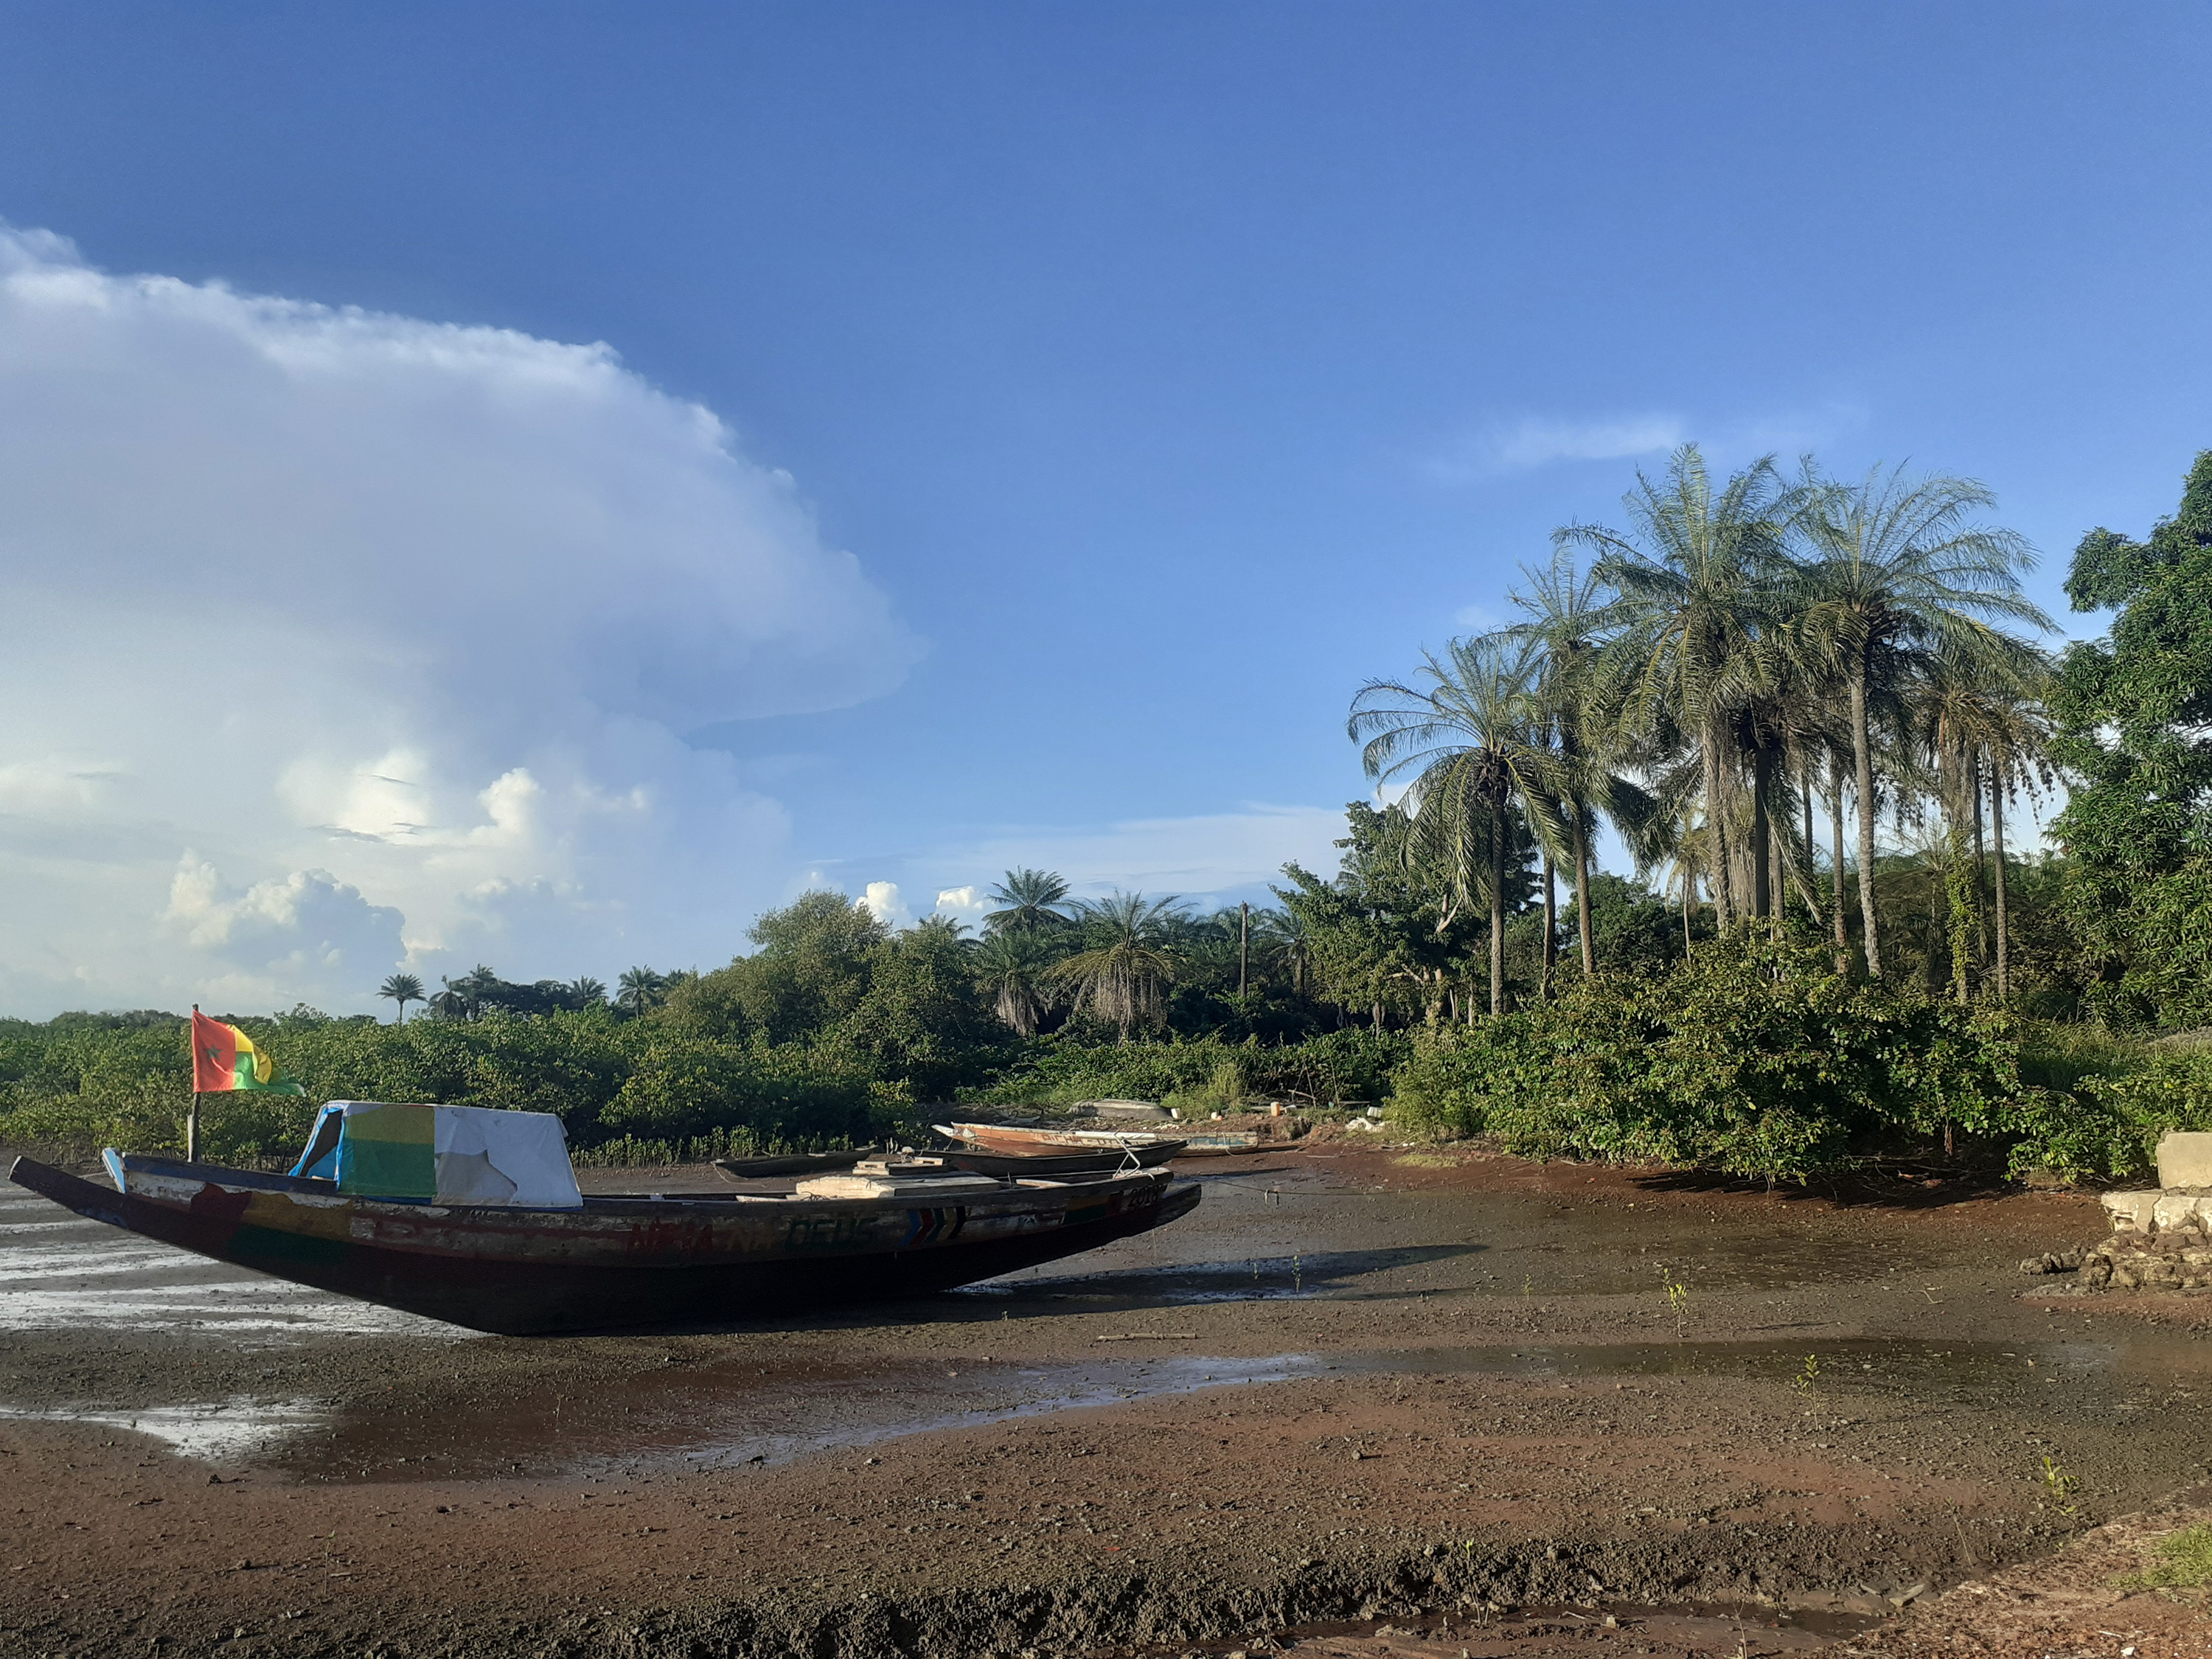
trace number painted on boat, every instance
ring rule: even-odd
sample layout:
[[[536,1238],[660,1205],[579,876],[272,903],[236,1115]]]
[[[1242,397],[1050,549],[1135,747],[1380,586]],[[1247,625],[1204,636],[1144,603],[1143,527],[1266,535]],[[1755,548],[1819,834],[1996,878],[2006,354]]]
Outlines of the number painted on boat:
[[[785,1246],[788,1249],[823,1249],[873,1242],[880,1216],[843,1216],[795,1217],[789,1224]]]

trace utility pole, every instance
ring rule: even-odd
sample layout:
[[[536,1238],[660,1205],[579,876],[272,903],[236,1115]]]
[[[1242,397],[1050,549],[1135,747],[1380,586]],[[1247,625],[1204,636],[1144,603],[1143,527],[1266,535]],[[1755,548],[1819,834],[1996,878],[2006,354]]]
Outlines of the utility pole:
[[[1239,993],[1240,998],[1246,994],[1249,963],[1249,902],[1240,902],[1240,944]]]

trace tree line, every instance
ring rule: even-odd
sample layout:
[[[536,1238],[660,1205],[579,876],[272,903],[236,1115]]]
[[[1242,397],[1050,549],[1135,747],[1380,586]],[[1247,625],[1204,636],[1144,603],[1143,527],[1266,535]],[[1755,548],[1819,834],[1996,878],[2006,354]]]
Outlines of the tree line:
[[[1950,981],[1958,999],[2008,993],[2009,945],[2003,829],[2007,807],[2049,779],[2048,654],[2006,625],[2050,626],[2019,588],[2031,554],[2015,533],[1977,520],[1993,498],[1974,481],[1879,470],[1850,484],[1827,478],[1809,459],[1789,478],[1768,458],[1718,482],[1691,445],[1626,495],[1627,528],[1572,523],[1556,532],[1553,557],[1510,596],[1524,620],[1428,654],[1411,680],[1371,680],[1355,697],[1348,723],[1370,778],[1399,790],[1390,831],[1405,866],[1448,907],[1487,906],[1487,1012],[1506,1012],[1506,921],[1534,859],[1546,914],[1538,997],[1549,996],[1558,957],[1557,882],[1564,869],[1576,896],[1573,943],[1583,975],[1597,969],[1589,902],[1592,840],[1603,823],[1615,829],[1645,876],[1662,872],[1690,926],[1705,912],[1716,933],[1757,924],[1778,937],[1792,908],[1833,939],[1838,969],[1885,976],[1877,826],[1885,817],[1946,875],[1952,909]]]
[[[1173,896],[1078,896],[1055,872],[1006,871],[977,930],[939,915],[894,930],[842,892],[811,892],[756,920],[745,953],[714,970],[511,983],[483,964],[432,992],[406,974],[380,988],[404,1024],[328,1018],[307,1007],[245,1024],[319,1097],[432,1099],[559,1112],[580,1149],[806,1142],[918,1132],[934,1103],[1139,1097],[1218,1109],[1253,1097],[1397,1105],[1404,1116],[1545,1155],[1650,1157],[1793,1179],[1911,1145],[1999,1152],[2015,1167],[2113,1174],[2140,1166],[2160,1126],[2212,1127],[2212,1050],[2140,1040],[2212,1021],[2212,451],[2196,460],[2179,511],[2138,539],[2102,528],[2082,538],[2066,584],[2076,610],[2110,612],[2110,632],[2051,656],[2026,635],[2043,621],[2019,590],[2028,553],[1972,482],[1884,471],[1849,484],[1761,462],[1716,483],[1690,447],[1629,494],[1625,529],[1570,524],[1515,595],[1521,620],[1426,656],[1417,675],[1361,688],[1348,721],[1383,798],[1351,804],[1333,872],[1287,866],[1267,903],[1201,908]],[[0,1023],[0,1138],[161,1146],[173,1138],[187,1059],[176,1016],[145,1012]],[[301,1129],[293,1104],[236,1101],[217,1141],[241,1155],[275,1155]],[[2020,806],[2065,781],[2050,851],[2021,849]],[[1596,868],[1596,837],[1609,826],[1632,852],[1636,879]]]

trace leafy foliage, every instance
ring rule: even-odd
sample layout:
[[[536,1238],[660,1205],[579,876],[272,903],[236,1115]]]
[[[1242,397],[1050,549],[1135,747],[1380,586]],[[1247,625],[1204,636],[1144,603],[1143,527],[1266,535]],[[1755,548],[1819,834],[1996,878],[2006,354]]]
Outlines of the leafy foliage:
[[[2139,544],[2101,527],[2083,538],[2066,586],[2076,611],[2113,610],[2109,637],[2070,647],[2062,660],[2051,702],[2060,728],[2052,752],[2074,778],[2069,803],[2052,829],[2069,855],[2069,907],[2098,975],[2090,997],[2098,1011],[2115,1024],[2190,1026],[2212,1022],[2212,450],[2195,460],[2179,509]]]
[[[1930,1133],[1947,1122],[1984,1133],[2004,1133],[2021,1097],[2015,1041],[2006,1017],[1838,977],[1822,946],[1744,939],[1658,975],[1603,976],[1571,988],[1559,1001],[1463,1030],[1417,1036],[1415,1057],[1396,1076],[1400,1116],[1458,1133],[1491,1133],[1522,1155],[1690,1164],[1771,1179],[1798,1179],[1848,1165],[1858,1151],[1876,1141]]]

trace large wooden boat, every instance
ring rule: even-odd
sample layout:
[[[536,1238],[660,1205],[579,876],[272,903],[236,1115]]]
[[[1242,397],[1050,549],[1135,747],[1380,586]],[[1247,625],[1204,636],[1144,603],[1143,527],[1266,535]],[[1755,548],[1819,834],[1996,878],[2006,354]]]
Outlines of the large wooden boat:
[[[1078,1183],[992,1178],[948,1171],[946,1179],[836,1176],[803,1184],[857,1192],[857,1196],[741,1194],[586,1196],[560,1207],[385,1199],[340,1191],[333,1179],[266,1174],[109,1152],[112,1189],[25,1158],[15,1160],[9,1177],[81,1215],[248,1269],[477,1329],[513,1334],[726,1322],[799,1309],[944,1290],[1079,1253],[1169,1223],[1195,1206],[1200,1189],[1151,1170]]]
[[[984,1151],[1017,1157],[1038,1156],[1080,1152],[1125,1151],[1135,1154],[1140,1164],[1148,1166],[1170,1161],[1186,1144],[1182,1137],[1137,1129],[1035,1128],[988,1124],[957,1123],[933,1125],[936,1133]]]

